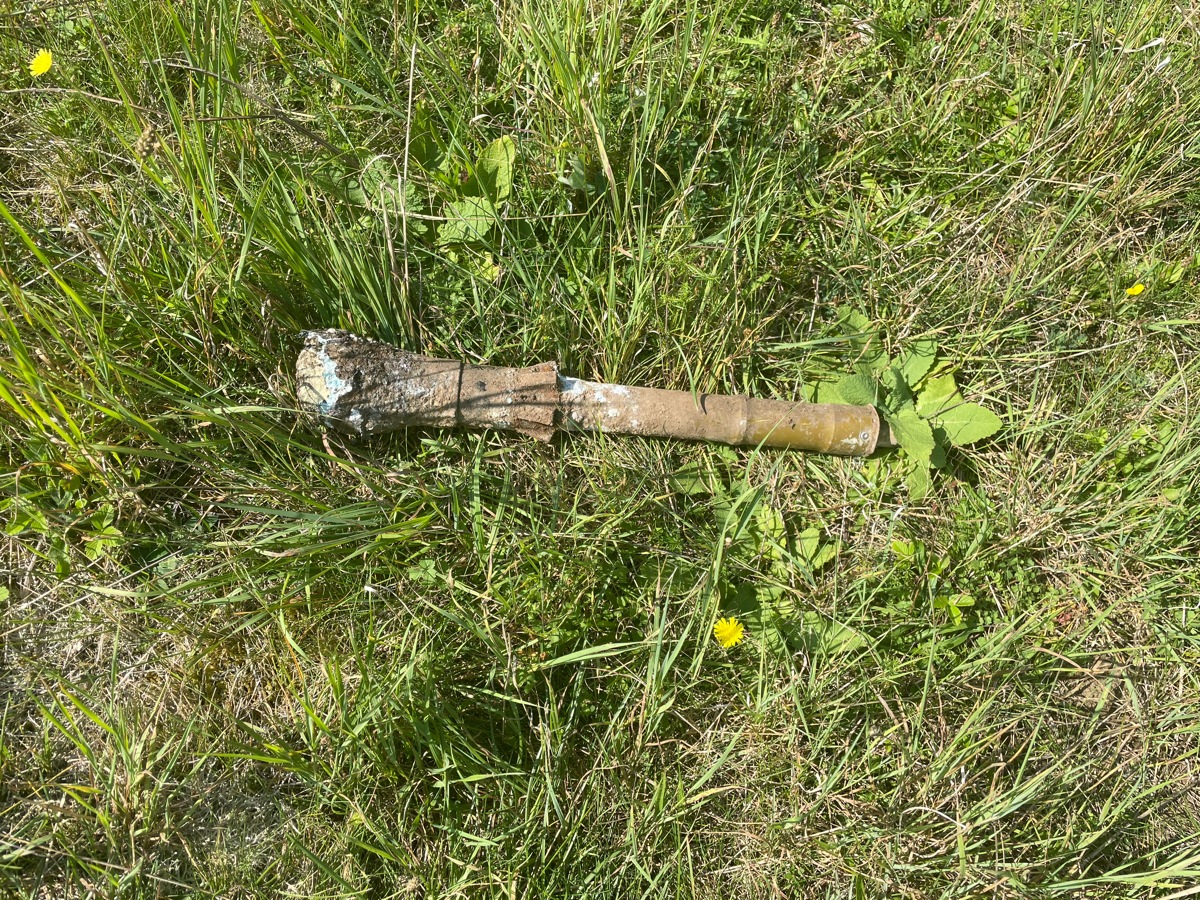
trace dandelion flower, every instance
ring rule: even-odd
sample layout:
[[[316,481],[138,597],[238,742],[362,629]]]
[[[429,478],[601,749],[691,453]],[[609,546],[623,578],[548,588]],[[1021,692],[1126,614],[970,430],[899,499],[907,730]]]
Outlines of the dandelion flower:
[[[1139,282],[1126,289],[1126,293],[1128,296],[1135,297],[1142,293],[1145,289],[1145,285]]]
[[[30,74],[34,77],[40,77],[51,69],[53,62],[53,57],[51,52],[46,49],[39,49],[31,61],[29,67]]]
[[[713,627],[713,633],[716,640],[726,649],[731,648],[742,640],[744,635],[744,626],[734,617],[720,619]]]

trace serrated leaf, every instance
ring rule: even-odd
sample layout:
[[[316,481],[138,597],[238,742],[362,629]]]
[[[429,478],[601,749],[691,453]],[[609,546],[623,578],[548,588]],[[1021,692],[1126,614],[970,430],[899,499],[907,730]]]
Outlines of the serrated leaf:
[[[911,459],[921,467],[928,467],[935,444],[932,428],[929,423],[918,415],[916,409],[910,404],[895,412],[886,411],[885,415],[895,440]]]
[[[974,403],[962,403],[947,409],[938,416],[938,425],[945,431],[950,442],[957,446],[962,446],[995,434],[1002,426],[1002,422],[996,414],[982,406]]]
[[[397,179],[397,172],[394,164],[390,157],[381,155],[370,158],[361,171],[360,180],[362,188],[368,195],[378,190],[381,185],[395,183]]]
[[[804,643],[812,649],[817,649],[829,655],[852,652],[866,645],[866,641],[859,632],[816,611],[806,611],[800,616],[804,632]]]
[[[411,234],[424,234],[429,230],[426,222],[410,214],[423,208],[423,202],[417,187],[411,180],[402,184],[394,169],[385,157],[375,157],[363,171],[358,184],[350,186],[349,197],[352,202],[359,203],[377,214],[405,219],[406,229]]]
[[[119,543],[123,537],[123,533],[118,529],[110,525],[86,536],[84,548],[85,555],[91,560],[98,560],[108,552],[109,548]]]
[[[90,518],[94,530],[102,530],[112,524],[115,518],[113,507],[109,504],[103,504]]]
[[[808,569],[814,572],[821,568],[835,558],[839,549],[839,545],[837,541],[830,543],[822,543],[823,534],[818,526],[812,526],[797,535],[796,548],[800,558]]]
[[[908,387],[915,387],[931,368],[937,356],[937,343],[931,339],[924,339],[916,342],[905,355],[900,364],[900,371]]]
[[[476,177],[481,187],[494,204],[499,204],[510,196],[513,181],[513,172],[516,155],[516,145],[512,138],[506,135],[491,143],[482,152],[476,164]]]
[[[846,404],[847,402],[837,390],[836,384],[832,382],[815,382],[812,387],[812,395],[808,398],[809,402],[818,403],[841,404]]]
[[[916,462],[906,475],[906,483],[908,487],[910,500],[915,501],[923,500],[928,493],[931,486],[930,472],[927,466]]]
[[[864,315],[848,307],[840,307],[839,312],[839,323],[847,337],[856,356],[856,363],[865,364],[869,371],[878,372],[886,368],[888,364],[887,356],[883,349],[878,331]]]
[[[495,208],[486,197],[465,197],[447,204],[445,211],[446,221],[438,228],[438,241],[441,245],[482,241],[486,237],[495,219]]]
[[[962,398],[958,390],[953,374],[947,374],[929,379],[918,395],[916,401],[916,410],[922,417],[929,418],[936,416],[943,408],[962,402]]]
[[[944,429],[939,426],[933,428],[935,443],[935,447],[931,455],[930,463],[933,468],[938,469],[944,469],[947,463],[947,457],[946,452],[949,441],[948,437]]]
[[[850,375],[844,377],[837,382],[835,389],[842,402],[850,405],[865,406],[874,406],[876,394],[875,383],[869,378],[863,375]]]
[[[887,409],[894,412],[899,410],[906,405],[911,405],[913,398],[913,394],[898,365],[893,364],[882,374],[882,381],[889,391],[883,405]]]
[[[757,528],[760,535],[768,539],[776,541],[782,541],[786,533],[785,523],[783,517],[778,510],[768,504],[760,504],[755,512]]]

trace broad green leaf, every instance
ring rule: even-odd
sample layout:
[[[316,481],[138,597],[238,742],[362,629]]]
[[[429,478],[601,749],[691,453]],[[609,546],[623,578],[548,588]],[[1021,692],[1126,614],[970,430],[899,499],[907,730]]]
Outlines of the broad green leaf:
[[[410,180],[401,187],[401,179],[391,160],[383,156],[377,156],[368,162],[357,180],[346,180],[344,186],[346,199],[351,203],[365,207],[376,213],[397,220],[403,215],[406,220],[407,231],[411,234],[424,234],[428,229],[426,222],[410,214],[424,210],[424,202],[415,184]],[[333,176],[341,178],[341,173],[334,171]]]
[[[852,405],[871,406],[875,404],[876,391],[875,384],[871,379],[863,375],[850,375],[838,380],[835,389],[837,394],[844,403]]]
[[[352,188],[358,194],[352,194],[352,199],[357,199],[360,193],[363,205],[370,205],[379,194],[396,195],[399,190],[400,179],[394,163],[388,156],[376,156],[367,162],[359,178],[359,183]]]
[[[501,269],[496,263],[491,252],[471,252],[466,255],[464,267],[482,279],[494,283],[500,279]]]
[[[752,636],[768,652],[787,652],[792,641],[797,639],[799,632],[795,615],[780,608],[780,604],[771,598],[771,589],[760,590],[760,598],[753,610],[742,617],[748,636]]]
[[[945,468],[947,461],[946,450],[950,443],[948,436],[943,428],[936,425],[933,429],[935,441],[935,447],[931,455],[931,466],[936,469],[941,469]]]
[[[778,510],[771,506],[764,504],[758,507],[757,511],[758,525],[760,532],[766,537],[776,540],[783,540],[786,532],[784,521],[782,516]]]
[[[841,396],[837,389],[837,384],[833,382],[817,382],[813,384],[812,395],[809,402],[817,403],[846,404],[849,402]]]
[[[900,366],[900,371],[906,383],[910,388],[915,387],[931,368],[937,355],[937,343],[931,339],[925,339],[916,342],[903,357]]]
[[[476,164],[476,177],[481,187],[493,203],[499,204],[510,196],[513,180],[513,171],[516,154],[516,145],[512,138],[506,135],[491,143],[481,154]]]
[[[109,504],[103,504],[97,511],[92,514],[91,519],[94,530],[101,530],[112,524],[115,518],[113,507]]]
[[[910,404],[895,412],[887,411],[886,417],[895,440],[911,459],[918,463],[918,467],[929,467],[935,443],[931,425],[919,416],[913,406]]]
[[[864,364],[873,372],[880,372],[888,366],[887,356],[883,349],[878,331],[865,316],[849,307],[840,307],[839,312],[839,323],[847,337],[856,355],[856,363]]]
[[[38,510],[16,508],[13,512],[13,516],[4,530],[7,535],[17,535],[27,530],[33,531],[40,534],[46,534],[49,530],[48,522],[43,514]]]
[[[407,185],[405,189],[406,205],[404,218],[405,226],[409,234],[424,236],[429,230],[429,223],[414,217],[413,212],[420,209],[420,202],[415,189],[412,185]]]
[[[466,197],[447,204],[445,212],[446,221],[438,228],[438,241],[441,245],[481,241],[487,234],[495,219],[495,208],[488,199],[481,197]]]
[[[724,493],[724,488],[719,477],[713,468],[707,463],[692,462],[681,467],[669,478],[669,484],[674,491],[687,496],[708,495],[718,495]]]
[[[895,412],[907,405],[912,405],[913,395],[908,382],[905,379],[899,365],[894,364],[882,373],[882,380],[888,391],[887,396],[883,405],[886,409]]]
[[[772,559],[779,559],[782,554],[782,543],[786,536],[786,529],[783,517],[778,510],[767,504],[760,504],[755,512],[758,550],[766,556]]]
[[[767,651],[778,652],[786,647],[786,639],[780,628],[783,623],[781,617],[774,611],[769,603],[757,603],[750,611],[739,615],[739,619],[745,627],[747,636],[751,636],[762,644]]]
[[[821,529],[816,526],[812,526],[797,535],[796,546],[800,558],[810,571],[816,571],[834,559],[839,549],[837,541],[826,543],[822,542],[823,535]]]
[[[866,333],[872,331],[870,320],[856,310],[851,307],[843,306],[837,309],[839,321],[843,327],[853,332],[859,332]]]
[[[950,442],[958,447],[994,435],[1002,427],[1002,422],[996,414],[982,406],[974,403],[962,403],[947,409],[938,416],[938,425],[945,430]]]
[[[930,470],[925,464],[915,463],[906,476],[906,481],[909,491],[909,498],[913,501],[919,501],[925,498],[931,486]]]
[[[962,402],[962,397],[958,390],[953,374],[947,374],[929,379],[918,395],[916,401],[916,410],[922,417],[929,418],[936,416],[940,411],[947,406]]]
[[[120,543],[124,534],[118,529],[111,525],[87,535],[85,539],[84,552],[89,559],[95,561],[105,556],[110,548]]]
[[[832,619],[816,611],[807,611],[802,614],[801,619],[804,630],[804,643],[812,649],[817,649],[829,655],[851,652],[866,645],[866,641],[859,632]]]
[[[963,616],[962,609],[976,605],[974,597],[963,592],[949,596],[938,596],[933,599],[933,608],[948,611],[955,625],[961,624]]]

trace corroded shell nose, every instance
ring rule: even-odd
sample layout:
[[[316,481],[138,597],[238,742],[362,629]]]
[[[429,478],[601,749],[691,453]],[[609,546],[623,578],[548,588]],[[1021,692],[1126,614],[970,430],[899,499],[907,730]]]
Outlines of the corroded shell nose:
[[[297,359],[297,400],[302,408],[327,420],[337,428],[361,434],[379,433],[410,426],[494,428],[521,432],[546,441],[554,434],[558,407],[558,377],[553,362],[525,368],[469,366],[459,361],[427,357],[335,330],[304,332],[305,344]]]
[[[352,387],[339,376],[336,364],[324,350],[329,340],[337,338],[340,333],[333,329],[321,332],[309,331],[303,332],[305,343],[298,356],[296,364],[297,384],[297,400],[303,410],[320,415],[328,415],[342,396]]]
[[[458,361],[432,358],[413,354],[390,345],[334,329],[304,332],[305,344],[297,359],[297,401],[303,409],[322,417],[339,429],[361,434],[384,432],[415,425],[451,428],[459,423],[458,406],[463,364]]]

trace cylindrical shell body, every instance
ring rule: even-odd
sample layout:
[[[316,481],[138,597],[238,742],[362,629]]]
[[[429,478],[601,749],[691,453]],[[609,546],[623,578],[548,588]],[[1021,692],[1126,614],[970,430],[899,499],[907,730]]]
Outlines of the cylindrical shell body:
[[[479,366],[463,366],[459,408],[460,422],[464,426],[518,431],[543,440],[548,440],[553,436],[558,412],[558,380],[557,367],[553,362],[522,368]]]
[[[794,448],[843,456],[866,456],[875,451],[880,431],[880,418],[874,407],[782,401],[765,399],[748,399],[747,427],[742,444]]]
[[[879,418],[874,408],[828,404],[793,403],[736,396],[684,392],[606,384],[560,377],[560,404],[566,424],[584,430],[713,441],[736,445],[758,445],[790,448],[841,455],[864,456],[874,451],[879,433]]]

